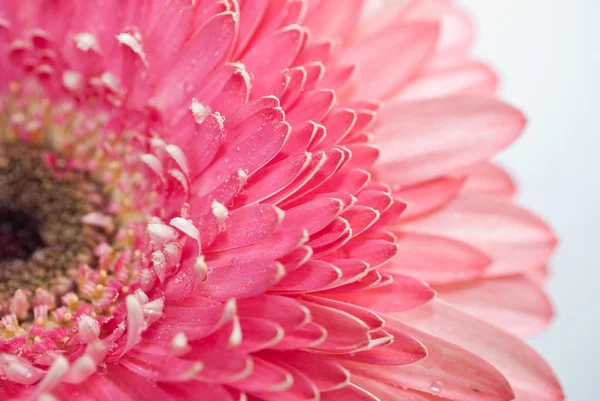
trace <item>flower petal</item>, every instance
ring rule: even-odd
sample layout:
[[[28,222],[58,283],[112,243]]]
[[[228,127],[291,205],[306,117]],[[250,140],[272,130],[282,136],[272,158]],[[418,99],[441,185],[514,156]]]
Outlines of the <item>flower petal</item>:
[[[409,103],[390,103],[380,111],[380,126],[379,135],[382,152],[381,159],[386,163],[380,166],[380,178],[400,186],[406,186],[429,180],[448,172],[480,162],[512,142],[521,132],[525,123],[523,115],[512,107],[492,98],[469,96],[454,96]]]

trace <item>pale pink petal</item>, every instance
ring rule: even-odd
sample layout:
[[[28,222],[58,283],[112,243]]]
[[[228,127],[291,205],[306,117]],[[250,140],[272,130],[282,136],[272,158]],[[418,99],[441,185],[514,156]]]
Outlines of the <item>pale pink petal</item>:
[[[466,60],[457,65],[443,66],[422,72],[419,76],[408,85],[404,87],[396,98],[404,100],[413,100],[440,97],[458,93],[463,94],[493,94],[497,87],[498,79],[495,73],[486,65],[476,61]]]
[[[390,97],[402,85],[412,78],[424,64],[434,49],[439,33],[439,26],[434,23],[426,23],[417,22],[402,25],[393,30],[351,45],[342,50],[340,62],[359,63],[360,67],[355,76],[356,81],[368,80],[368,85],[357,87],[352,96],[357,99],[378,99]],[[397,54],[402,54],[402,57],[396,57]]]
[[[397,315],[403,322],[431,335],[452,343],[478,355],[496,367],[509,381],[516,396],[515,400],[522,401],[534,399],[544,401],[562,400],[564,396],[557,380],[552,371],[541,357],[520,339],[500,329],[462,312],[440,301],[433,301],[417,309]],[[470,377],[477,378],[477,374]],[[443,377],[439,380],[443,383]]]
[[[444,208],[437,212],[413,222],[407,222],[402,225],[402,231],[443,236],[452,238],[472,244],[491,258],[494,262],[486,269],[486,275],[491,276],[504,275],[528,270],[540,265],[544,264],[556,245],[556,240],[552,232],[546,224],[537,217],[505,200],[478,195],[464,194],[454,200]]]
[[[379,136],[384,164],[380,166],[380,179],[389,179],[400,187],[407,186],[435,178],[446,172],[469,166],[484,160],[513,141],[523,129],[525,121],[521,113],[510,106],[490,98],[467,96],[453,96],[417,102],[389,104],[380,111],[381,118]],[[399,154],[396,149],[403,149]]]
[[[387,272],[408,275],[422,280],[431,284],[441,284],[468,281],[482,276],[485,270],[492,262],[490,258],[480,251],[466,243],[442,236],[413,233],[400,231],[396,233],[398,241],[398,252],[396,257],[383,268]]]
[[[462,189],[464,192],[472,192],[497,196],[512,197],[516,191],[516,186],[509,175],[501,168],[491,163],[482,163],[456,172],[456,174],[467,177]]]
[[[462,284],[446,285],[435,287],[439,297],[443,300],[489,323],[505,328],[512,333],[522,337],[529,336],[536,334],[547,326],[553,314],[552,306],[549,301],[547,296],[539,285],[533,281],[523,276],[512,276],[508,277],[479,280]]]
[[[428,356],[413,364],[391,368],[384,366],[376,366],[351,362],[342,363],[347,367],[362,376],[369,377],[381,382],[405,388],[415,389],[451,399],[458,399],[471,401],[488,400],[511,400],[514,394],[508,382],[500,372],[491,365],[475,354],[442,339],[425,333],[394,320],[390,320],[389,325],[397,329],[412,335],[419,339],[427,347]]]
[[[314,35],[318,37],[328,37],[345,39],[354,29],[360,15],[362,6],[364,0],[350,0],[342,2],[335,0],[321,0],[317,2],[313,2],[313,7],[309,8],[306,19],[304,22]]]

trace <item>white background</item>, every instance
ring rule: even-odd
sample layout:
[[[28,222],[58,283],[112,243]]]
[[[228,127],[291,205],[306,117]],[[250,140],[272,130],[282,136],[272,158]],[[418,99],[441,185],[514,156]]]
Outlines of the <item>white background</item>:
[[[550,330],[532,341],[533,346],[547,358],[558,374],[570,401],[600,401],[600,264],[599,260],[600,246],[600,104],[600,0],[462,0],[476,21],[478,31],[475,52],[486,60],[492,60],[502,76],[502,96],[524,109],[530,122],[524,136],[498,158],[517,178],[521,187],[519,199],[524,204],[536,210],[550,222],[561,239],[561,244],[552,262],[553,274],[549,289],[557,311],[556,318]]]

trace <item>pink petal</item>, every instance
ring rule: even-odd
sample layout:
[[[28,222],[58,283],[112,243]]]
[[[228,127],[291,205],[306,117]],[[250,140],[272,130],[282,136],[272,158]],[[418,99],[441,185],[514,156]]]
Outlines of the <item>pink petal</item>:
[[[218,262],[208,262],[209,269],[207,279],[197,287],[197,291],[207,297],[214,299],[223,301],[232,298],[245,298],[261,294],[274,285],[280,278],[283,273],[281,265],[274,261],[262,260],[256,260],[252,261],[244,260],[240,260],[233,257],[228,263]]]
[[[485,270],[491,263],[490,258],[477,249],[465,243],[446,237],[406,232],[397,232],[398,255],[383,269],[387,272],[408,275],[432,284],[440,284],[467,281],[482,276]]]
[[[355,206],[354,208],[345,212],[342,216],[350,225],[352,232],[352,236],[357,236],[366,230],[370,227],[376,222],[379,217],[379,212],[370,207],[362,206]]]
[[[311,121],[309,121],[293,127],[292,132],[289,139],[286,143],[279,156],[278,157],[284,156],[289,156],[306,150],[311,142],[317,134],[317,130],[322,129],[319,125]]]
[[[352,78],[356,72],[357,66],[353,64],[349,65],[343,65],[338,67],[328,66],[326,70],[325,74],[323,78],[319,83],[319,88],[327,88],[332,89],[339,90],[345,86]]]
[[[349,258],[362,260],[369,264],[371,269],[376,267],[388,261],[397,254],[397,246],[386,241],[378,240],[359,241],[355,239],[346,245],[343,250],[345,257]]]
[[[287,361],[286,363],[303,372],[314,384],[321,392],[330,391],[347,385],[351,374],[339,364],[330,358],[324,358],[318,355],[307,352],[299,351],[289,351],[284,353],[269,352],[275,359]]]
[[[321,401],[336,401],[340,400],[349,401],[380,401],[377,397],[363,389],[353,384],[351,384],[341,389],[327,392],[326,392],[321,396]]]
[[[459,171],[456,173],[467,177],[462,190],[466,192],[472,192],[497,196],[512,197],[516,191],[516,185],[505,171],[496,165],[489,163],[482,163]]]
[[[272,292],[289,294],[290,293],[301,293],[317,291],[328,287],[339,280],[342,276],[342,272],[338,268],[331,264],[316,260],[308,262],[296,269],[286,274],[284,278],[275,285],[271,290]]]
[[[316,191],[317,193],[330,192],[336,192],[341,191],[348,192],[352,194],[358,194],[362,189],[366,187],[371,177],[370,172],[357,168],[345,168],[333,176]]]
[[[258,317],[273,321],[283,328],[287,332],[304,326],[310,321],[310,314],[309,310],[295,299],[276,295],[262,295],[238,301],[237,313],[241,316]]]
[[[296,229],[276,233],[263,240],[250,245],[221,252],[206,255],[209,266],[213,266],[219,268],[232,262],[247,262],[265,260],[276,260],[281,258],[301,246],[306,242],[307,233],[301,229]]]
[[[354,316],[348,313],[332,308],[305,301],[301,301],[311,312],[313,322],[322,326],[327,332],[327,336],[324,342],[311,348],[317,351],[331,353],[344,353],[351,352],[368,344],[369,340],[368,332],[369,328],[365,323]]]
[[[167,115],[193,96],[194,92],[202,85],[206,76],[221,62],[226,59],[231,49],[237,31],[235,14],[227,12],[215,16],[206,22],[192,37],[184,46],[165,75],[158,83],[154,91],[154,105]]]
[[[306,69],[302,66],[298,66],[287,70],[286,86],[285,90],[281,96],[282,106],[287,110],[296,102],[299,97],[304,91],[308,73]]]
[[[284,339],[271,347],[272,349],[279,350],[291,350],[304,349],[317,346],[319,344],[323,343],[327,337],[327,330],[322,326],[311,322],[299,328],[292,330],[286,332]]]
[[[304,91],[315,89],[321,80],[325,73],[325,65],[321,62],[315,62],[307,64],[302,66],[306,71],[306,81],[303,88]]]
[[[286,123],[276,123],[271,125],[267,125],[263,130],[258,132],[243,140],[234,147],[229,149],[216,158],[213,162],[204,172],[194,188],[200,194],[205,194],[211,189],[217,186],[223,178],[240,170],[247,171],[249,175],[254,172],[271,160],[280,150],[288,137],[290,130],[290,126]],[[260,148],[260,152],[256,151]]]
[[[397,329],[386,327],[387,332],[392,335],[394,339],[392,343],[383,347],[358,352],[353,355],[341,355],[337,358],[343,361],[348,361],[373,365],[386,365],[393,366],[408,365],[427,357],[428,352],[423,344],[422,344],[414,337]]]
[[[393,275],[393,280],[390,284],[377,286],[373,288],[367,288],[360,291],[352,291],[342,292],[346,289],[342,286],[335,291],[322,292],[314,295],[322,296],[331,299],[349,303],[369,309],[379,313],[388,313],[412,309],[425,303],[432,299],[435,292],[424,283],[409,277]],[[364,280],[370,278],[367,276]]]
[[[327,38],[325,39],[320,39],[309,42],[302,51],[297,60],[297,64],[302,64],[313,61],[327,61],[334,51],[336,43],[334,39]]]
[[[224,130],[221,117],[214,114],[208,115],[199,125],[195,122],[191,112],[184,118],[181,124],[171,129],[175,134],[171,134],[168,138],[170,142],[178,146],[186,152],[190,175],[190,179],[193,180],[198,177],[211,162],[215,156],[224,136]]]
[[[480,162],[512,142],[521,132],[526,121],[519,111],[497,100],[485,97],[463,96],[452,96],[443,98],[409,103],[390,103],[380,113],[381,123],[379,135],[382,154],[381,179],[390,181],[402,187],[433,179],[445,173]]]
[[[307,245],[311,247],[315,250],[315,255],[319,254],[321,250],[320,248],[329,246],[342,238],[350,237],[351,235],[350,226],[347,220],[337,216],[334,221],[318,233],[312,236]]]
[[[303,93],[293,107],[288,111],[287,116],[288,121],[293,125],[295,125],[310,120],[316,122],[320,122],[330,110],[332,108],[335,101],[335,92],[328,89],[317,89]]]
[[[310,260],[314,253],[314,251],[309,246],[303,245],[279,259],[280,263],[284,266],[286,272],[290,272],[296,269],[304,264]]]
[[[195,343],[191,344],[192,350],[184,356],[189,359],[202,362],[203,367],[195,379],[209,383],[223,383],[234,382],[248,376],[252,370],[252,361],[251,356],[243,352],[238,351],[234,348],[229,348],[225,345],[217,344],[211,339],[201,343]]]
[[[523,271],[544,264],[553,250],[557,240],[548,226],[537,217],[505,200],[478,195],[464,194],[454,200],[444,208],[438,212],[414,221],[404,223],[402,227],[403,231],[443,236],[456,239],[473,245],[489,256],[493,261],[492,265],[486,270],[486,275],[492,276],[509,274]]]
[[[234,54],[234,59],[238,59],[240,55],[252,37],[253,34],[258,27],[269,3],[269,0],[246,0],[244,1],[240,1],[240,10],[239,14],[240,16],[238,40]]]
[[[380,216],[377,222],[375,223],[374,228],[384,228],[391,224],[395,223],[406,209],[407,204],[401,200],[393,196],[393,202]],[[373,188],[367,187],[368,190]]]
[[[326,146],[340,143],[343,139],[351,130],[357,119],[356,113],[353,109],[339,108],[334,108],[325,118],[322,123],[326,127],[327,135],[322,144]]]
[[[197,381],[187,381],[184,383],[163,383],[159,385],[160,388],[168,393],[178,397],[177,399],[192,399],[201,393],[206,399],[224,401],[237,401],[226,389],[225,387],[219,384],[210,384]]]
[[[378,158],[380,153],[380,150],[378,146],[373,144],[351,144],[346,146],[352,153],[352,158],[347,167],[353,167],[368,170],[371,168]]]
[[[309,179],[303,182],[302,186],[296,190],[291,198],[287,201],[288,203],[300,198],[304,195],[310,192],[321,185],[332,177],[337,170],[341,167],[345,159],[345,155],[343,151],[335,147],[327,148],[317,153],[319,153],[326,158],[323,163],[319,163],[317,156],[313,159],[315,164],[318,164],[313,176]]]
[[[458,399],[468,401],[492,400],[497,401],[507,401],[512,399],[514,394],[506,378],[495,368],[477,355],[449,342],[411,327],[394,320],[389,320],[390,326],[414,336],[420,340],[427,349],[427,357],[409,365],[390,368],[386,366],[369,365],[350,362],[343,363],[347,368],[361,376],[369,377],[383,383],[426,392],[450,399]]]
[[[393,199],[391,195],[385,192],[381,191],[367,189],[360,192],[357,197],[357,206],[366,206],[378,211],[380,214],[386,211],[393,203]]]
[[[461,178],[442,177],[431,181],[411,186],[396,191],[393,193],[407,203],[407,207],[399,219],[406,220],[426,214],[436,210],[443,206],[456,196],[461,188],[465,180]]]
[[[249,100],[251,84],[251,75],[242,67],[238,67],[234,72],[218,94],[210,103],[211,108],[216,112],[218,112],[226,116],[230,116],[241,107]]]
[[[269,359],[267,356],[267,361],[275,362],[290,373],[292,377],[292,384],[290,388],[283,391],[271,392],[255,392],[259,399],[267,401],[297,401],[301,400],[314,401],[318,400],[319,394],[316,386],[304,373],[288,364],[279,360]]]
[[[285,218],[281,228],[282,230],[301,227],[306,230],[311,235],[321,230],[331,223],[342,211],[344,205],[342,201],[332,198],[318,198],[285,211]]]
[[[552,306],[542,288],[535,282],[523,276],[513,276],[508,277],[480,280],[462,284],[436,286],[436,291],[441,299],[491,324],[504,328],[514,334],[523,337],[530,336],[536,334],[546,327],[553,314]]]
[[[395,401],[399,400],[406,401],[447,401],[448,399],[443,398],[432,395],[396,385],[389,385],[378,380],[365,377],[354,374],[352,377],[353,382],[362,388],[366,389],[374,395],[381,401]]]
[[[309,295],[302,298],[316,304],[321,305],[339,310],[347,313],[357,318],[366,324],[369,328],[369,332],[372,333],[381,330],[385,323],[384,319],[372,311],[368,309],[355,305],[317,296]]]
[[[272,321],[260,318],[241,317],[239,321],[242,339],[240,345],[237,346],[237,349],[250,353],[256,352],[263,349],[269,348],[284,338],[284,331],[282,327]]]
[[[300,26],[289,26],[283,29],[263,38],[252,46],[249,51],[241,60],[249,71],[256,73],[260,72],[260,76],[265,76],[272,72],[278,71],[290,66],[296,57],[301,48],[305,39],[305,34],[303,30]]]
[[[534,399],[542,401],[558,401],[564,398],[560,385],[552,371],[546,363],[537,353],[521,340],[502,330],[464,313],[440,301],[435,300],[413,311],[405,312],[397,315],[403,322],[431,335],[452,343],[476,354],[495,366],[509,381],[516,395],[515,400],[522,401]],[[477,374],[470,377],[477,378]]]
[[[360,279],[366,276],[368,272],[369,266],[367,263],[361,260],[353,259],[336,259],[329,262],[334,265],[342,272],[342,276],[335,283],[329,288],[342,286]]]
[[[180,303],[172,304],[167,303],[164,309],[164,314],[162,319],[158,322],[152,325],[144,334],[144,338],[154,341],[161,340],[170,343],[171,339],[178,333],[183,332],[189,340],[193,340],[202,338],[212,333],[219,328],[230,315],[226,305],[198,295],[192,295]]]
[[[327,37],[345,39],[354,29],[358,21],[361,11],[363,0],[349,0],[344,2],[340,2],[336,0],[321,0],[309,9],[305,22],[306,25],[316,37],[322,38]]]
[[[173,401],[177,400],[164,390],[152,385],[151,381],[147,380],[140,376],[117,364],[113,364],[107,371],[106,375],[94,375],[92,380],[87,382],[93,390],[94,396],[99,396],[103,399],[117,399],[125,401],[132,401],[140,399],[155,401],[163,400],[168,401]]]
[[[380,99],[389,97],[416,74],[434,50],[439,33],[439,28],[437,23],[414,22],[400,25],[394,29],[346,47],[341,54],[341,62],[356,63],[361,66],[354,79],[359,82],[368,81],[368,85],[358,87],[353,95],[355,99]],[[402,53],[402,57],[395,56]]]
[[[253,362],[253,369],[249,376],[232,384],[237,388],[249,392],[257,392],[261,391],[274,392],[279,392],[292,386],[293,377],[289,371],[273,363],[270,363],[261,358],[252,358]]]
[[[454,94],[493,94],[497,86],[498,79],[495,73],[486,65],[480,62],[468,60],[461,60],[459,64],[447,66],[443,66],[430,70],[425,70],[415,79],[411,83],[404,87],[397,98],[404,100],[413,100],[446,96]]]
[[[339,286],[330,288],[321,292],[320,295],[329,296],[328,294],[343,294],[362,291],[368,288],[376,288],[383,280],[382,275],[376,270],[367,270],[367,274],[362,274],[355,280],[349,280],[348,283],[342,283],[341,278]],[[367,262],[363,262],[365,266],[368,266]],[[335,295],[329,298],[336,298],[337,295]],[[339,260],[334,262],[339,263]]]
[[[282,190],[299,176],[301,172],[307,168],[312,158],[309,153],[301,153],[282,160],[277,163],[261,169],[255,174],[249,178],[243,194],[238,198],[246,204],[257,202],[274,195]]]
[[[277,228],[283,219],[283,212],[272,205],[262,205],[256,204],[234,210],[229,212],[225,230],[222,232],[210,246],[210,251],[220,251],[247,245],[264,239],[271,235]]]

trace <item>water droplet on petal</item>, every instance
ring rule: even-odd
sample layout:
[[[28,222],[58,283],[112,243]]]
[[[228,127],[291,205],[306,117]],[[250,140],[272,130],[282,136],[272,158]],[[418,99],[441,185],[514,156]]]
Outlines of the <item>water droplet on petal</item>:
[[[430,389],[432,392],[437,394],[441,392],[443,386],[442,382],[438,381],[439,380],[435,380],[431,382]]]

